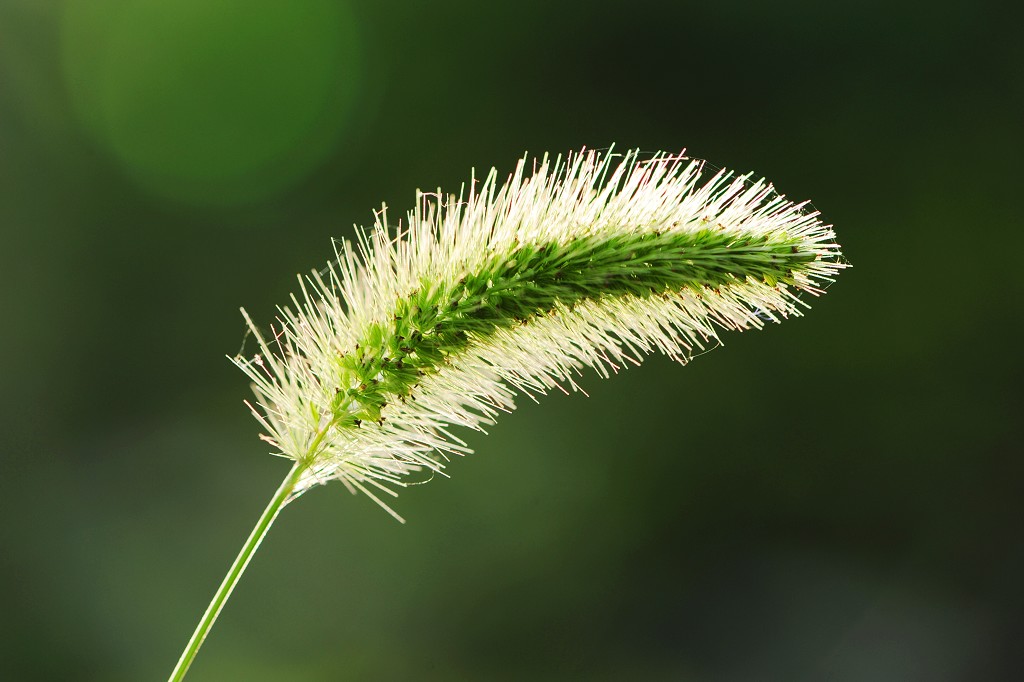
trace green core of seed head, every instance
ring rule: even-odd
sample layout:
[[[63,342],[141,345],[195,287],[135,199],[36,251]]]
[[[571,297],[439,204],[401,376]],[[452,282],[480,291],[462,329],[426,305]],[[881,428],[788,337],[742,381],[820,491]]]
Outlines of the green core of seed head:
[[[794,283],[794,274],[818,258],[818,253],[801,250],[800,240],[774,235],[741,235],[718,229],[703,229],[691,232],[667,231],[582,236],[566,242],[519,244],[510,251],[494,254],[474,271],[440,285],[426,283],[395,303],[393,317],[367,325],[354,351],[337,357],[339,374],[348,384],[336,387],[331,407],[333,424],[338,427],[358,427],[367,422],[382,423],[382,411],[389,401],[414,399],[413,390],[424,377],[439,370],[449,357],[464,351],[472,336],[486,336],[497,330],[522,324],[555,308],[558,303],[571,309],[584,300],[628,295],[641,298],[686,289],[696,291],[753,279],[770,285]]]

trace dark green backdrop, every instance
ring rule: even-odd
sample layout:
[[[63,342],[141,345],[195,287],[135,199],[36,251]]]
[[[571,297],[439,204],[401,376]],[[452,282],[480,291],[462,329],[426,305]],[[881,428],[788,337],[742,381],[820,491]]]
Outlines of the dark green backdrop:
[[[765,175],[793,199],[810,198],[836,230],[853,266],[806,317],[760,332],[725,337],[726,346],[682,368],[660,357],[607,381],[585,378],[590,397],[554,395],[505,417],[488,435],[468,434],[476,454],[450,466],[451,478],[405,491],[397,502],[405,527],[339,485],[314,490],[282,514],[196,662],[189,680],[871,680],[1013,680],[1024,663],[1024,466],[1020,454],[1021,174],[1024,53],[1015,22],[990,3],[654,2],[264,2],[177,0],[0,0],[0,586],[0,678],[16,680],[156,681],[166,677],[212,592],[288,465],[268,455],[243,404],[247,381],[225,358],[242,344],[241,304],[266,323],[302,273],[328,260],[332,237],[349,237],[384,200],[399,217],[420,187],[456,190],[472,168],[509,171],[521,154],[605,146],[690,152],[715,164]]]

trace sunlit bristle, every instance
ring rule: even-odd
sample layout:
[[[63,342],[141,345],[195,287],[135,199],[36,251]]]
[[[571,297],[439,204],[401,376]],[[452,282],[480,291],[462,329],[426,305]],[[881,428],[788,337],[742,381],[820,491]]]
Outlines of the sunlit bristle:
[[[405,483],[410,472],[441,473],[450,455],[470,452],[451,427],[478,429],[513,407],[515,393],[542,394],[556,386],[576,390],[575,377],[588,366],[604,377],[657,351],[683,362],[717,342],[718,330],[755,328],[799,314],[805,306],[800,294],[818,295],[844,266],[833,231],[806,204],[789,202],[768,183],[722,171],[707,173],[702,162],[663,153],[642,161],[637,151],[622,155],[584,152],[561,158],[523,159],[503,184],[493,169],[482,183],[470,182],[459,195],[420,194],[406,221],[389,231],[383,210],[372,229],[360,233],[356,243],[340,242],[330,267],[299,280],[299,291],[281,311],[273,335],[261,335],[246,315],[259,344],[258,356],[233,359],[253,380],[259,402],[253,410],[274,447],[306,469],[294,493],[334,479],[381,502],[379,495]]]

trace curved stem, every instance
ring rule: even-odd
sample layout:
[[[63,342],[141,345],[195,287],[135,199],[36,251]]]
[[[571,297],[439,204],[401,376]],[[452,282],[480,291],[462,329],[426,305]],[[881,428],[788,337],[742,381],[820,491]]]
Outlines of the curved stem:
[[[214,596],[169,678],[167,682],[180,682],[183,678],[231,593],[279,512],[298,482],[305,468],[297,461],[274,495],[249,536]]]

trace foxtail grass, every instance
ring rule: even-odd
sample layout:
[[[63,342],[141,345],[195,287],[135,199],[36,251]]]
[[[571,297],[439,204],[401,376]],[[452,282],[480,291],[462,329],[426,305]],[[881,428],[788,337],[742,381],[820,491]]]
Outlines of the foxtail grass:
[[[312,487],[337,479],[352,492],[362,492],[401,522],[383,496],[393,496],[416,475],[444,474],[452,456],[470,452],[452,427],[479,429],[513,407],[516,393],[542,394],[553,388],[577,389],[576,377],[587,367],[604,377],[656,350],[684,363],[717,342],[720,330],[746,330],[801,314],[845,266],[834,233],[806,203],[792,203],[765,181],[724,171],[708,172],[704,163],[681,156],[585,152],[561,158],[523,159],[503,183],[493,169],[481,183],[474,178],[458,196],[418,193],[416,206],[394,230],[389,228],[386,208],[355,243],[339,242],[329,267],[298,279],[298,291],[266,334],[242,311],[259,348],[254,355],[231,358],[252,380],[257,400],[250,407],[275,453],[292,461],[292,467],[220,587],[170,678],[181,680],[235,585],[281,508]]]

